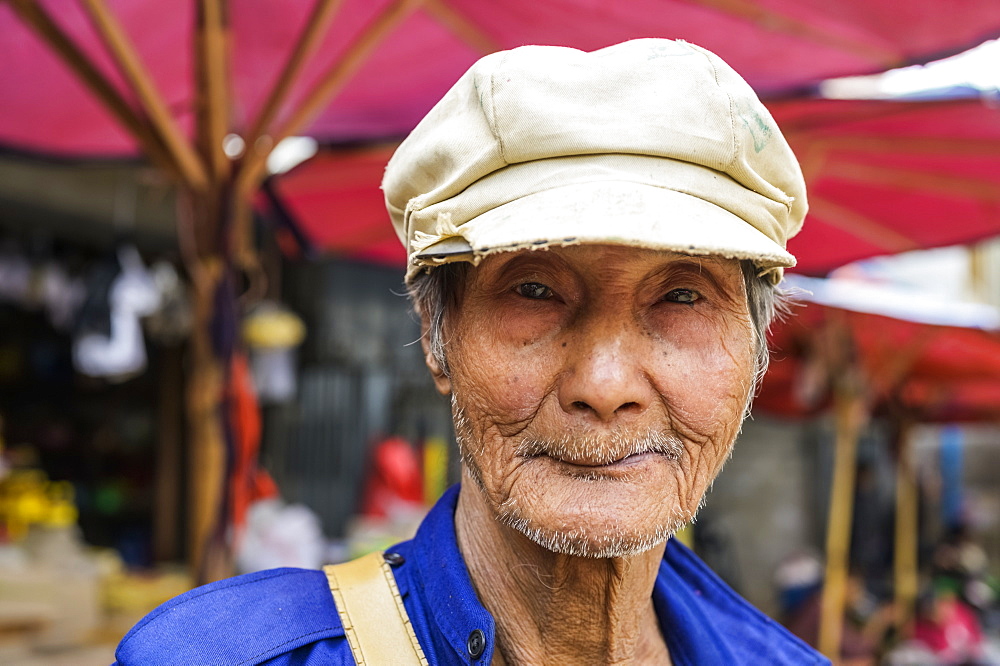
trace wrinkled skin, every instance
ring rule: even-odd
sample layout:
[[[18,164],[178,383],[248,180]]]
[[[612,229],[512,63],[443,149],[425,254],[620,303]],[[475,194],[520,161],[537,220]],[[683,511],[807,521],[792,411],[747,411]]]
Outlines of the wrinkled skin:
[[[649,598],[665,538],[693,517],[706,490],[728,457],[753,386],[753,338],[741,272],[737,260],[682,255],[617,246],[586,245],[492,255],[470,272],[461,301],[445,322],[448,375],[427,355],[439,391],[452,397],[465,474],[456,519],[460,545],[481,598],[497,618],[500,653],[511,661],[569,658],[596,663],[660,661],[666,657]],[[536,575],[528,579],[497,574],[526,564]],[[573,620],[594,615],[595,603],[602,604],[603,625]],[[557,638],[552,635],[554,618],[561,618]],[[575,624],[584,636],[569,636]]]

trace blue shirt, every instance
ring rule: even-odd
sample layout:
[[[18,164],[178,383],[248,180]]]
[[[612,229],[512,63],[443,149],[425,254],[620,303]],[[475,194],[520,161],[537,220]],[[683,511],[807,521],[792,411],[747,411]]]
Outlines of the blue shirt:
[[[311,666],[354,663],[323,571],[285,568],[244,575],[197,588],[166,603],[150,613],[123,638],[116,653],[116,666],[196,665],[200,666],[225,665]],[[673,539],[668,542],[653,591],[654,606],[673,661],[677,666],[753,664],[786,665],[829,664],[827,660],[738,596],[685,547]],[[454,522],[458,486],[449,489],[423,521],[414,539],[390,549],[403,557],[393,569],[401,595],[419,641],[430,664],[490,664],[495,646],[495,620],[479,602],[457,544]],[[476,660],[466,651],[470,634],[478,629],[485,637],[485,648]]]

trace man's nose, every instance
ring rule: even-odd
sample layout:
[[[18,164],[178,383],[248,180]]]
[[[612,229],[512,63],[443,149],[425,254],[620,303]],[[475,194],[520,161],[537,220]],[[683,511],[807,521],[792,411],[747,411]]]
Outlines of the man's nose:
[[[647,351],[642,335],[626,326],[618,326],[604,322],[576,332],[567,342],[565,364],[558,389],[559,403],[567,414],[595,418],[608,424],[618,418],[638,415],[644,412],[655,398],[655,392],[643,361]]]

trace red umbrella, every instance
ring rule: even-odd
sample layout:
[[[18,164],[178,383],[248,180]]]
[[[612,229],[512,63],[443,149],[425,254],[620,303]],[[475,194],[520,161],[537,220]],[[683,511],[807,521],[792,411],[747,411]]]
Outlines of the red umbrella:
[[[386,164],[395,148],[395,144],[383,144],[364,148],[345,150],[326,150],[289,172],[270,181],[271,188],[303,234],[314,247],[327,252],[398,266],[405,265],[405,252],[388,219],[382,192],[379,187]]]
[[[844,336],[839,343],[848,345],[854,361],[867,379],[868,401],[876,411],[896,410],[908,419],[921,422],[1000,421],[1000,335],[994,332],[959,327],[930,325],[873,314],[835,309],[811,303],[795,310],[795,315],[774,325],[771,333],[772,361],[755,402],[755,409],[787,417],[811,416],[829,406],[829,396],[825,392],[831,368],[825,366],[825,355],[831,342],[824,335],[831,325],[837,327]]]
[[[984,99],[927,102],[850,101],[813,99],[774,103],[769,106],[804,167],[811,207],[802,233],[790,241],[789,250],[799,258],[798,272],[819,274],[855,259],[916,249],[971,242],[1000,233],[1000,108]]]
[[[801,161],[809,185],[810,210],[802,232],[788,243],[799,262],[795,272],[819,275],[852,260],[909,250],[971,242],[1000,233],[1000,109],[979,99],[938,102],[851,101],[810,99],[774,102],[769,105]],[[383,169],[394,147],[381,144],[373,148],[323,151],[320,156],[277,178],[274,187],[304,231],[317,247],[333,252],[401,263],[405,258],[388,223],[379,186]]]
[[[6,0],[0,7],[0,144],[32,152],[79,156],[146,156],[175,176],[183,196],[182,237],[192,279],[196,317],[188,400],[192,473],[192,558],[199,561],[219,496],[225,456],[219,421],[222,377],[232,369],[232,338],[210,335],[212,323],[234,318],[237,269],[252,276],[259,268],[252,249],[249,203],[266,173],[266,159],[272,147],[287,136],[305,132],[327,142],[357,141],[404,134],[479,54],[527,43],[544,42],[594,49],[628,38],[648,36],[682,37],[717,51],[763,93],[787,93],[832,76],[872,72],[957,52],[1000,34],[1000,5],[993,0],[964,0],[961,11],[938,0],[910,0],[904,3],[863,0],[640,0],[616,3],[587,0],[334,0],[267,2],[260,0],[199,0],[195,3],[137,0]],[[246,151],[225,151],[228,133],[243,135]]]
[[[149,108],[154,127],[165,126],[160,114],[170,115],[181,133],[191,136],[200,109],[195,48],[214,48],[231,68],[231,113],[224,129],[251,136],[305,132],[326,142],[378,138],[406,133],[476,57],[490,51],[536,42],[595,49],[633,37],[681,37],[720,53],[764,95],[783,94],[834,76],[873,72],[954,53],[1000,35],[1000,5],[993,0],[963,0],[958,7],[935,0],[899,2],[853,0],[637,0],[616,3],[585,0],[343,0],[155,2],[132,0],[11,0],[0,4],[0,99],[0,144],[46,153],[113,156],[137,154],[137,141],[106,106],[148,106],[146,94],[133,94],[114,53],[122,34],[134,45],[136,55],[162,100],[162,109]],[[199,21],[212,23],[215,10],[226,31],[219,43],[202,43],[195,31]],[[37,34],[39,30],[68,57],[82,52],[92,63],[73,73]],[[96,93],[80,83],[81,75],[93,84],[103,78],[105,89]],[[327,107],[326,100],[334,90],[341,90],[337,102]],[[273,93],[278,80],[289,87]]]

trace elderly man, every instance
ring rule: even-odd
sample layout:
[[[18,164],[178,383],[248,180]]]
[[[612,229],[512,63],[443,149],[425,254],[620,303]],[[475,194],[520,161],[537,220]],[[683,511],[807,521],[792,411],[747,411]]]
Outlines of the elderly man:
[[[319,572],[279,569],[212,584],[167,603],[132,630],[119,647],[119,663],[334,664],[486,663],[503,664],[814,664],[826,661],[740,599],[670,536],[693,517],[731,450],[766,360],[765,337],[782,268],[795,264],[784,242],[799,229],[806,209],[804,186],[797,162],[770,116],[746,83],[714,54],[682,42],[650,39],[628,42],[591,53],[556,47],[525,47],[485,57],[467,72],[402,144],[385,171],[384,190],[393,223],[408,252],[407,284],[423,323],[425,360],[439,392],[451,398],[464,478],[434,506],[413,540],[381,554]]]

